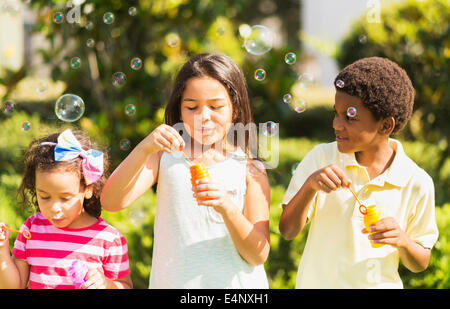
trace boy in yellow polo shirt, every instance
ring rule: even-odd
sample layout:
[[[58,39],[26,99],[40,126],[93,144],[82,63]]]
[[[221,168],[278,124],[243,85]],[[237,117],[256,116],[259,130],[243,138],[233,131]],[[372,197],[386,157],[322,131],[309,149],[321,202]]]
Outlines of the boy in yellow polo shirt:
[[[296,288],[403,288],[398,272],[399,259],[410,271],[417,272],[425,270],[429,262],[431,249],[438,237],[434,207],[434,186],[431,177],[406,155],[400,142],[389,137],[403,128],[412,114],[414,99],[414,90],[406,72],[395,63],[385,58],[372,57],[359,60],[345,67],[335,79],[336,90],[333,126],[336,137],[335,142],[315,146],[298,165],[282,201],[283,211],[279,225],[280,231],[285,239],[292,239],[311,221],[307,240],[297,274]],[[349,184],[363,205],[377,205],[384,218],[371,225],[369,232],[364,228],[363,215],[359,210],[359,205],[350,191],[345,187]],[[384,246],[376,248],[371,247],[369,239]]]

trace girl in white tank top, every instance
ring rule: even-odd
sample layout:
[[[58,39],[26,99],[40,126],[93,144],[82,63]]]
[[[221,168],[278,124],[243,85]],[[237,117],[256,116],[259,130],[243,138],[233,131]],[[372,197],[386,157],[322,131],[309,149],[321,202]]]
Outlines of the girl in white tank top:
[[[157,182],[157,200],[154,230],[154,246],[149,288],[269,288],[263,264],[266,260],[270,249],[269,232],[269,215],[270,189],[265,171],[249,174],[249,155],[248,139],[238,135],[246,132],[229,130],[233,124],[242,124],[241,129],[252,121],[245,81],[241,71],[231,59],[222,54],[201,54],[193,57],[183,66],[176,78],[174,87],[165,112],[165,124],[159,126],[138,145],[110,176],[102,193],[102,205],[106,210],[117,211],[128,206]],[[210,177],[191,185],[190,164],[204,163],[209,171]],[[244,145],[238,145],[236,141],[245,141]],[[233,134],[233,142],[228,141]]]

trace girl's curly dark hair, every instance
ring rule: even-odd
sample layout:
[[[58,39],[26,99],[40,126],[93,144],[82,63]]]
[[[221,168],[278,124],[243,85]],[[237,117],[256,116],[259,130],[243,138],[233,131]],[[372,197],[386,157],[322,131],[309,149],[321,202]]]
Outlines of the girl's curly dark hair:
[[[353,96],[359,97],[364,105],[369,109],[377,120],[392,116],[395,120],[394,134],[404,128],[411,116],[413,110],[414,98],[414,90],[412,83],[404,69],[394,62],[388,59],[379,57],[371,57],[358,60],[347,66],[339,73],[335,79],[334,84],[337,91],[341,91]]]
[[[39,207],[37,201],[35,185],[36,170],[48,172],[58,170],[73,172],[80,178],[80,185],[86,186],[84,176],[82,172],[82,158],[80,157],[66,161],[54,161],[54,151],[55,145],[43,145],[39,146],[40,143],[47,142],[57,143],[57,138],[61,132],[42,137],[35,139],[31,142],[24,156],[23,165],[24,163],[24,173],[21,184],[18,190],[19,202],[26,208],[32,208],[39,211]],[[92,142],[87,134],[79,130],[70,129],[84,150],[95,149],[103,152],[104,172],[101,178],[93,184],[93,196],[89,199],[84,199],[83,207],[87,213],[95,217],[99,217],[101,213],[100,193],[107,178],[107,173],[109,166],[109,160],[107,152],[96,144]]]

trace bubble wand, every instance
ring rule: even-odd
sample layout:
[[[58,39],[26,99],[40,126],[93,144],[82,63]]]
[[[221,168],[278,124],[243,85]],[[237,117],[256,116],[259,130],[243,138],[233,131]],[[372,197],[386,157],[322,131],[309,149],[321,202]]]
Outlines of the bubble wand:
[[[24,230],[22,231],[18,230],[8,227],[5,225],[3,225],[2,228],[3,231],[9,230],[13,232],[20,233],[27,239],[30,239],[31,238],[31,234],[28,230]]]
[[[360,206],[359,205],[359,210],[361,214],[366,215],[367,213],[367,207],[362,204],[359,200],[356,195],[350,187],[350,182],[346,187],[348,188],[355,198],[357,202],[358,202]]]

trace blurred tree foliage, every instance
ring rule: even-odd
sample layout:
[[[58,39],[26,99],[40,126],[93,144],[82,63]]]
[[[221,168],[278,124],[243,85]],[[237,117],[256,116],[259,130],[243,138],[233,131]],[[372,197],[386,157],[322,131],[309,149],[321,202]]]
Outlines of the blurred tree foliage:
[[[227,1],[195,0],[165,0],[109,1],[103,0],[79,1],[78,16],[70,0],[35,0],[30,4],[38,16],[31,30],[44,36],[49,45],[38,50],[44,61],[51,69],[51,78],[55,81],[64,81],[68,84],[65,93],[73,93],[82,97],[86,105],[86,110],[79,124],[102,142],[109,145],[115,167],[127,154],[120,146],[120,140],[130,140],[130,149],[162,122],[163,109],[169,95],[173,78],[183,63],[194,54],[205,52],[223,52],[235,60],[242,68],[247,79],[251,98],[255,122],[275,121],[280,123],[285,113],[281,104],[283,94],[288,93],[298,77],[294,68],[283,61],[285,53],[292,51],[300,58],[299,43],[296,35],[299,25],[299,2],[291,0],[280,3],[272,0],[256,1],[239,0]],[[260,56],[250,55],[243,47],[244,39],[238,30],[241,24],[254,25],[265,21],[277,28],[274,35],[282,37],[282,41],[269,52]],[[113,87],[112,76],[116,71],[126,74],[126,84],[122,87]],[[12,88],[15,81],[28,72],[26,66],[19,77],[8,75],[0,81]],[[52,102],[47,102],[47,114],[40,109],[41,116],[55,122]],[[263,82],[253,79],[254,71],[262,67],[268,74]],[[142,68],[134,71],[129,64],[134,57],[142,59]],[[81,65],[75,69],[70,66],[72,57],[80,57]],[[107,12],[114,14],[114,21],[110,24],[103,22]],[[55,15],[59,11],[63,16],[62,23],[55,22]],[[27,110],[36,112],[38,105],[26,104]]]
[[[450,154],[450,123],[447,118],[450,113],[450,83],[449,79],[450,69],[450,2],[446,0],[410,0],[382,7],[380,14],[380,23],[371,22],[370,18],[363,17],[353,25],[352,30],[342,44],[337,60],[342,68],[360,58],[372,56],[386,57],[396,62],[405,69],[412,81],[415,91],[415,112],[407,128],[401,132],[405,138],[415,138],[436,144],[443,150],[440,156],[439,163],[435,166],[436,170],[432,172],[434,179],[441,177],[440,171]],[[446,183],[442,188],[447,191],[450,184]]]

